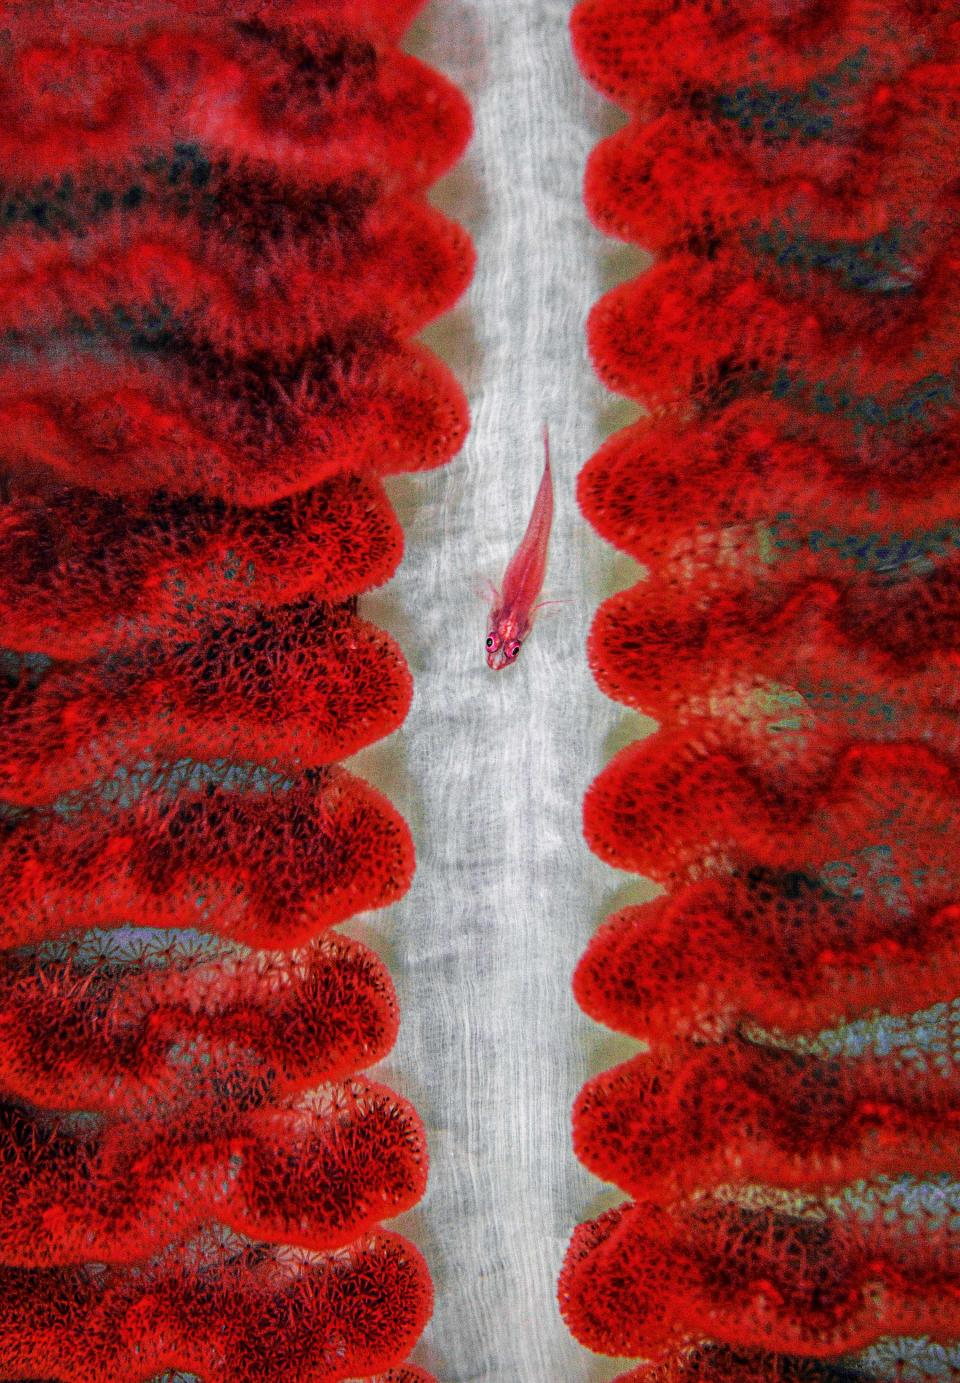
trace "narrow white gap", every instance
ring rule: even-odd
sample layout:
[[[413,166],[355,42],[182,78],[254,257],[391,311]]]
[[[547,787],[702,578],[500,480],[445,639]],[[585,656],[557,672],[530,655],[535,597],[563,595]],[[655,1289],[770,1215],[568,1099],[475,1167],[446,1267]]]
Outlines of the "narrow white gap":
[[[581,198],[582,168],[610,113],[580,78],[569,49],[567,0],[434,0],[404,45],[457,82],[472,104],[477,132],[466,158],[433,198],[468,227],[476,244],[479,269],[465,303],[427,336],[456,372],[470,399],[474,426],[464,452],[442,472],[397,481],[390,490],[407,533],[407,556],[394,584],[362,609],[401,639],[417,684],[413,709],[403,731],[381,752],[354,764],[387,790],[412,824],[418,851],[418,874],[405,902],[364,922],[361,934],[388,960],[399,992],[403,1019],[398,1045],[378,1075],[414,1101],[428,1128],[431,1156],[430,1189],[418,1210],[394,1223],[427,1255],[438,1293],[433,1319],[413,1358],[448,1383],[571,1383],[612,1377],[617,1369],[577,1346],[558,1315],[555,1282],[574,1223],[595,1212],[602,1187],[577,1164],[570,1145],[569,1109],[604,1035],[574,1005],[569,981],[576,961],[625,880],[590,856],[580,835],[581,796],[606,757],[605,742],[621,715],[596,691],[585,662],[585,634],[611,568],[611,552],[590,534],[573,500],[576,472],[597,444],[603,396],[587,360],[583,328],[587,311],[601,291],[605,241],[588,225]],[[515,666],[497,675],[485,667],[483,578],[498,579],[526,524],[542,468],[541,424],[550,423],[558,504],[546,594],[572,600],[544,614]]]

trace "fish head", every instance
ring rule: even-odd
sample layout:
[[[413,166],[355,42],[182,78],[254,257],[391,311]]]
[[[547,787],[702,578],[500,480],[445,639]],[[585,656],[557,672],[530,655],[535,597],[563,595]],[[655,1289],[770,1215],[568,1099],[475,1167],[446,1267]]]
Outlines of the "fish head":
[[[485,642],[486,661],[490,670],[499,671],[515,662],[522,646],[521,632],[516,620],[510,617],[492,621]]]

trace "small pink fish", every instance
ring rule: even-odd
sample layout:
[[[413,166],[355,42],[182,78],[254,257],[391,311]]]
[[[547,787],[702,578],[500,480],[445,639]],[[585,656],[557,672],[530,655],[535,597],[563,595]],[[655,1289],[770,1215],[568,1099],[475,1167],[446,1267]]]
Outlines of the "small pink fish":
[[[553,513],[553,490],[550,463],[548,432],[544,427],[545,464],[543,475],[526,531],[505,572],[501,591],[494,590],[494,599],[489,618],[489,632],[485,640],[487,664],[493,670],[499,670],[516,661],[524,640],[530,632],[535,612],[545,602],[535,603],[543,585]]]

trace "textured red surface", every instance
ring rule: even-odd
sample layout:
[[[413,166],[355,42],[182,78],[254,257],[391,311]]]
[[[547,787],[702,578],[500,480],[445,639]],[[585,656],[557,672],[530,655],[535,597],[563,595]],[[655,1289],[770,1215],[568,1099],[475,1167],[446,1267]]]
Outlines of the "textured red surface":
[[[402,1368],[388,1371],[384,1374],[376,1376],[370,1383],[436,1383],[434,1376],[419,1368]]]
[[[362,1072],[387,1056],[399,1029],[396,997],[385,967],[368,948],[329,929],[403,896],[415,866],[410,830],[387,798],[337,764],[400,726],[411,700],[411,676],[397,643],[357,613],[357,598],[393,575],[404,540],[380,477],[442,464],[458,450],[468,424],[464,396],[449,371],[412,337],[456,300],[472,273],[473,249],[461,228],[427,205],[427,187],[458,158],[470,131],[470,111],[454,86],[397,47],[418,0],[298,0],[288,5],[139,0],[58,5],[12,0],[3,6],[0,82],[0,1166],[0,1379],[140,1383],[166,1369],[196,1372],[205,1383],[379,1381],[433,1383],[424,1370],[402,1366],[432,1310],[428,1268],[411,1244],[378,1228],[422,1197],[428,1161],[424,1130],[411,1104]]]
[[[214,1220],[254,1239],[318,1250],[342,1247],[382,1220],[409,1208],[422,1196],[426,1179],[426,1146],[422,1128],[410,1105],[382,1087],[356,1079],[296,1099],[245,1110],[241,1085],[217,1101],[206,1088],[203,1100],[153,1119],[102,1118],[73,1129],[66,1120],[10,1107],[2,1122],[6,1148],[30,1150],[21,1158],[10,1157],[0,1176],[0,1195],[8,1209],[0,1229],[0,1256],[7,1265],[27,1267],[63,1266],[89,1261],[136,1264],[148,1254]]]
[[[177,1098],[182,1084],[189,1081],[190,1100],[216,1100],[218,1088],[229,1085],[249,1103],[270,1096],[288,1096],[325,1082],[338,1081],[387,1055],[399,1026],[394,988],[381,961],[363,945],[331,933],[292,953],[250,954],[226,961],[191,954],[182,943],[146,943],[134,959],[121,960],[115,948],[101,944],[99,960],[93,963],[77,949],[65,960],[52,961],[25,954],[9,958],[0,977],[0,1080],[7,1094],[55,1110],[74,1105],[88,1111],[149,1114]]]
[[[587,330],[599,378],[648,412],[604,444],[579,475],[578,501],[598,533],[646,567],[643,581],[600,606],[587,649],[600,688],[660,723],[654,735],[621,751],[594,781],[583,804],[586,840],[605,861],[661,883],[665,895],[614,914],[595,935],[575,974],[575,996],[591,1016],[651,1046],[585,1086],[574,1108],[574,1147],[589,1168],[636,1199],[575,1231],[560,1281],[560,1305],[575,1335],[594,1350],[652,1360],[624,1377],[656,1383],[848,1379],[841,1355],[892,1334],[956,1340],[960,1245],[947,1217],[876,1209],[886,1178],[955,1175],[957,1093],[952,1014],[917,1010],[957,998],[960,883],[956,869],[960,800],[960,565],[960,324],[956,311],[960,251],[960,26],[951,7],[882,0],[772,5],[755,0],[580,0],[571,19],[575,51],[587,78],[628,111],[628,124],[596,148],[586,169],[585,200],[599,228],[650,250],[654,266],[596,303]],[[819,1042],[823,1026],[887,1014],[902,1020],[899,1045],[884,1027]],[[875,1209],[871,1224],[851,1210],[850,1185]]]
[[[131,806],[103,801],[103,792],[79,793],[68,799],[69,810],[39,809],[14,816],[0,843],[0,875],[7,892],[1,940],[17,946],[83,926],[116,927],[133,918],[143,926],[188,926],[264,948],[295,946],[358,912],[395,902],[408,888],[413,870],[413,846],[405,823],[381,793],[336,767],[258,791],[225,785],[145,787]]]
[[[431,1311],[432,1294],[425,1262],[411,1245],[395,1235],[380,1233],[359,1238],[349,1249],[317,1257],[203,1237],[186,1252],[171,1250],[148,1264],[134,1268],[0,1269],[0,1290],[5,1307],[0,1322],[0,1378],[14,1380],[54,1369],[68,1383],[114,1383],[120,1379],[146,1379],[165,1369],[185,1369],[229,1383],[258,1383],[274,1368],[305,1383],[324,1383],[379,1372],[412,1347]]]
[[[782,1187],[813,1188],[903,1172],[956,1174],[960,1168],[960,1075],[951,1060],[910,1051],[909,1057],[892,1058],[813,1055],[729,1037],[714,1044],[641,1055],[587,1082],[574,1107],[574,1144],[579,1158],[598,1176],[637,1196],[655,1195],[663,1199],[708,1185],[740,1180],[767,1182]]]
[[[465,399],[446,369],[421,347],[400,342],[375,319],[344,339],[328,338],[266,370],[257,348],[239,358],[187,339],[172,355],[159,351],[149,364],[120,354],[108,366],[80,340],[68,363],[29,343],[18,356],[15,369],[0,369],[0,421],[7,439],[6,454],[24,474],[49,473],[72,485],[119,495],[157,488],[176,495],[196,493],[237,503],[264,504],[323,481],[342,469],[369,468],[382,474],[423,469],[447,462],[462,442],[467,423]],[[120,336],[137,330],[133,318],[121,322]],[[217,382],[232,374],[230,391],[221,392]],[[144,335],[166,337],[148,322]]]
[[[336,604],[380,584],[392,575],[402,555],[402,533],[378,480],[355,472],[343,472],[310,489],[260,507],[231,506],[218,502],[157,496],[112,498],[89,490],[65,489],[46,496],[26,495],[5,507],[0,543],[0,616],[6,647],[74,661],[143,641],[145,637],[188,637],[198,612],[271,608],[309,596]]]
[[[902,1015],[952,998],[960,987],[960,905],[903,907],[898,897],[852,900],[792,871],[751,868],[747,874],[675,887],[668,897],[621,910],[602,924],[580,961],[573,981],[577,999],[591,1016],[613,1028],[655,1044],[668,1044],[678,1037],[734,1027],[740,1017],[792,1034],[827,1026],[849,1014],[880,1010]],[[886,873],[886,853],[866,852],[861,873],[866,880]]]
[[[676,1355],[664,1364],[643,1365],[617,1377],[616,1383],[880,1383],[887,1375],[882,1369],[859,1368],[855,1371],[843,1362],[778,1355],[765,1351],[734,1350],[724,1346],[712,1346]]]
[[[19,805],[38,805],[115,771],[120,765],[183,758],[250,758],[292,770],[323,765],[361,749],[398,727],[406,715],[412,690],[409,672],[396,643],[380,630],[339,608],[308,600],[240,620],[218,621],[203,626],[194,642],[141,644],[121,666],[111,657],[51,666],[35,680],[21,679],[4,689],[0,711],[5,760],[0,768],[0,795]]]
[[[865,1228],[851,1213],[819,1206],[806,1215],[709,1196],[668,1206],[632,1201],[576,1229],[559,1286],[561,1306],[582,1342],[622,1354],[655,1356],[698,1335],[740,1347],[785,1350],[812,1357],[825,1357],[860,1348],[883,1335],[909,1333],[954,1338],[960,1327],[960,1256],[950,1231],[902,1221]]]

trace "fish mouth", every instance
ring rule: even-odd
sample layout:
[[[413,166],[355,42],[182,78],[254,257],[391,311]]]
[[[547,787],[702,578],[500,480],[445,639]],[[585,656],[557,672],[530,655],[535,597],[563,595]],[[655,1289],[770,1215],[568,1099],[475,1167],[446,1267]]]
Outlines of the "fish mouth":
[[[507,665],[508,661],[502,652],[498,650],[493,652],[487,651],[486,656],[487,666],[494,671],[499,671],[504,669]]]

